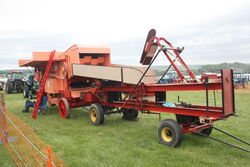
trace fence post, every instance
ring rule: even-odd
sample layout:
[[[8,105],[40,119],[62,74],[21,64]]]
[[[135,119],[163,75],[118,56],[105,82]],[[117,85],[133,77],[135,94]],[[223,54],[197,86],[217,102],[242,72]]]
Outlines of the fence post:
[[[8,134],[7,127],[6,112],[5,102],[4,98],[4,94],[2,93],[0,93],[0,140],[4,143],[2,144],[6,144],[8,141]]]
[[[51,156],[52,150],[51,146],[48,146],[47,151],[48,151],[47,160],[47,167],[52,167],[52,162],[51,158],[52,154]]]

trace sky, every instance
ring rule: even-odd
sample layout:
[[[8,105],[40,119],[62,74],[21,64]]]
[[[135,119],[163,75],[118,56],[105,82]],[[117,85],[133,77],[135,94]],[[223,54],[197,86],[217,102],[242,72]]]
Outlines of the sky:
[[[59,51],[64,51],[74,44],[104,44],[111,48],[111,61],[116,64],[139,65],[141,54],[148,31],[153,27],[157,32],[157,36],[166,38],[175,46],[186,47],[181,56],[187,64],[216,64],[226,62],[235,62],[250,63],[250,0],[244,0],[231,1],[225,0],[173,0],[126,0],[122,1],[116,0],[72,0],[68,1],[60,0],[0,0],[0,70],[14,68],[18,68],[18,59],[24,59],[31,58],[33,51],[50,51],[55,49]],[[154,65],[162,65],[169,64],[165,57],[161,55]]]

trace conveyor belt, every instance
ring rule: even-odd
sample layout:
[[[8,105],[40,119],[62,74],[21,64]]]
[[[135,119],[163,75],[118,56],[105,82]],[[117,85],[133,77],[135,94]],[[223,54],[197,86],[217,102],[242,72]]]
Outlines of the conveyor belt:
[[[143,70],[141,70],[135,67],[130,67],[120,66],[122,67],[116,66],[105,66],[89,65],[77,64],[73,64],[73,75],[78,76],[92,78],[107,80],[116,81],[125,83],[130,84],[137,84],[143,74]],[[146,77],[145,77],[143,81],[145,83],[154,83],[154,77],[150,76]]]

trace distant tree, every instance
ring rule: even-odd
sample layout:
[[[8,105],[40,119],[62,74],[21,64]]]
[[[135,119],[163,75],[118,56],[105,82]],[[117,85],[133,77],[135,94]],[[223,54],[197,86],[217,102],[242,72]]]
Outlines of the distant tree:
[[[236,72],[239,72],[250,73],[250,64],[247,64],[236,62],[232,63],[228,63],[214,64],[202,65],[204,66],[196,65],[191,65],[190,67],[193,72],[195,75],[199,75],[202,73],[209,72],[216,73],[220,73],[221,69],[225,68],[229,69],[233,69],[235,73]],[[156,73],[156,76],[161,76],[165,71],[168,67],[169,66],[157,66],[153,67]],[[188,73],[186,71],[183,67],[184,66],[177,66],[180,71],[183,72],[184,75],[188,75]],[[172,66],[169,70],[170,71],[175,71]]]
[[[232,63],[228,63],[214,64],[205,65],[201,67],[198,71],[200,72],[198,73],[211,72],[220,72],[221,69],[225,68],[229,69],[233,69],[236,72],[242,72],[249,73],[250,71],[250,65],[242,63],[236,62]]]

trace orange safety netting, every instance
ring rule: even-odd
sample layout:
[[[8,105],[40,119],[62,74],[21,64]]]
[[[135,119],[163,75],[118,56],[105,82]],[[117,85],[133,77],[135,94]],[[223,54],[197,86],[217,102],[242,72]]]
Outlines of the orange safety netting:
[[[33,131],[29,126],[13,114],[13,113],[6,111],[3,94],[0,94],[0,144],[3,144],[6,149],[7,149],[11,156],[18,166],[31,167],[37,166],[46,167],[44,166],[51,167],[64,167],[65,165],[62,160],[60,160],[58,156],[53,152],[51,147],[43,143],[40,139]]]

